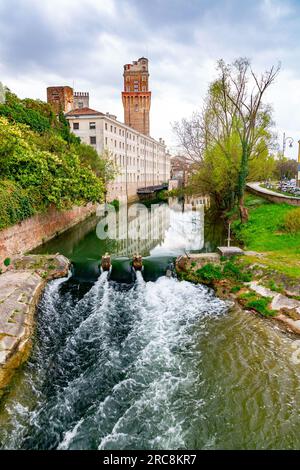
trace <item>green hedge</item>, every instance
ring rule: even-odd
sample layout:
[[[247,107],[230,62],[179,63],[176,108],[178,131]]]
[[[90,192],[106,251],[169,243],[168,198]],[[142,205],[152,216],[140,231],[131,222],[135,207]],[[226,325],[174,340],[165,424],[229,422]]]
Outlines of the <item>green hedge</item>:
[[[28,194],[27,190],[23,189],[20,185],[12,181],[0,180],[0,229],[2,229],[19,222],[33,215],[35,212],[30,196]]]

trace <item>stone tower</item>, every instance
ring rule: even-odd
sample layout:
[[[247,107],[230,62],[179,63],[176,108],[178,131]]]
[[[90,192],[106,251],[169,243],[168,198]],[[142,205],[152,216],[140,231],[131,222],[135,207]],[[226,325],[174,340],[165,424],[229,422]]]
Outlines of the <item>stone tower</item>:
[[[73,94],[74,100],[74,109],[81,109],[86,107],[89,108],[89,93],[87,92],[74,92],[74,96]]]
[[[47,87],[47,101],[52,107],[56,114],[59,114],[61,111],[65,113],[71,111],[73,108],[74,99],[73,96],[73,89],[68,86],[56,86],[52,87]]]
[[[151,93],[148,89],[149,76],[148,67],[148,59],[146,58],[142,57],[131,64],[124,64],[124,90],[122,93],[122,98],[124,109],[124,120],[125,124],[133,128],[142,134],[149,135],[150,129],[150,121],[149,116],[151,101]]]

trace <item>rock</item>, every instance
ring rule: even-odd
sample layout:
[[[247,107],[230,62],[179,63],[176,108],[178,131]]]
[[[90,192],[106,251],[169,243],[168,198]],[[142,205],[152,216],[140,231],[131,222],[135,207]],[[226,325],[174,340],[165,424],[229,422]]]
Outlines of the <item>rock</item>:
[[[219,253],[222,255],[220,256],[229,257],[235,256],[238,255],[244,255],[244,251],[240,248],[231,246],[232,247],[226,247],[222,246],[217,248]]]

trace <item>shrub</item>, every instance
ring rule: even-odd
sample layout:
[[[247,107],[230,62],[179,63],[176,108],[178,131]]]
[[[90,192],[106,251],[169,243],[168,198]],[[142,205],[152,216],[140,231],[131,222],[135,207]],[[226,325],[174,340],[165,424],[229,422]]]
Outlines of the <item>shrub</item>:
[[[233,278],[234,279],[238,281],[246,282],[250,282],[252,278],[252,277],[251,273],[244,273],[240,268],[240,267],[235,264],[231,261],[227,261],[224,265],[223,269],[223,273],[225,277]]]
[[[11,263],[11,259],[10,258],[6,258],[4,261],[4,264],[7,268]]]
[[[284,218],[284,227],[286,231],[293,234],[296,233],[300,232],[300,208],[298,208],[287,212],[287,213]]]
[[[33,215],[35,212],[32,199],[29,195],[27,190],[23,189],[20,185],[12,181],[0,180],[0,229],[1,229],[19,222]]]
[[[246,303],[246,308],[250,308],[255,310],[265,316],[273,316],[277,313],[276,312],[268,308],[269,302],[270,304],[271,299],[267,298],[258,298],[254,300],[250,300],[250,301]]]
[[[269,305],[272,299],[271,298],[258,296],[255,292],[251,291],[252,292],[243,293],[239,295],[239,299],[244,300],[246,301],[245,306],[247,308],[252,309],[256,311],[265,316],[273,316],[277,313],[269,308],[268,305]]]
[[[210,263],[208,263],[201,268],[197,270],[196,269],[196,274],[203,280],[209,282],[211,282],[215,280],[220,280],[222,277],[221,267],[219,265],[215,265]]]

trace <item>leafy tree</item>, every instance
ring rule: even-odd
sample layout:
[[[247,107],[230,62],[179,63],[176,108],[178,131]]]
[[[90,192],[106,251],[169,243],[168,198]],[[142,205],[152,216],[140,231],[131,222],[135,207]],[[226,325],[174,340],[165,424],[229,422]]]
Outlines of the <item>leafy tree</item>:
[[[297,173],[298,166],[298,162],[296,160],[290,159],[289,159],[281,154],[280,154],[276,162],[275,174],[278,179],[282,180],[286,178],[289,179],[295,178],[295,177]]]
[[[66,143],[61,145],[61,136],[54,140],[55,148],[61,149],[59,154],[44,149],[39,144],[40,137],[23,124],[12,124],[6,118],[0,117],[0,173],[2,178],[15,183],[25,190],[30,194],[33,210],[37,212],[45,209],[53,203],[57,208],[67,208],[75,204],[80,205],[91,201],[95,202],[103,200],[104,190],[103,179],[99,177],[87,166],[82,164],[79,156],[75,151],[71,152]]]
[[[276,78],[280,67],[272,68],[259,77],[251,68],[249,60],[241,58],[229,66],[222,60],[218,62],[218,78],[210,85],[203,111],[194,114],[190,121],[184,120],[180,123],[175,123],[174,128],[187,155],[199,164],[199,174],[192,179],[199,181],[215,199],[218,205],[224,208],[231,208],[236,202],[239,206],[241,222],[246,221],[248,216],[247,210],[244,205],[244,194],[252,160],[266,159],[273,142],[272,129],[272,111],[270,107],[263,105],[262,98],[266,91]]]

